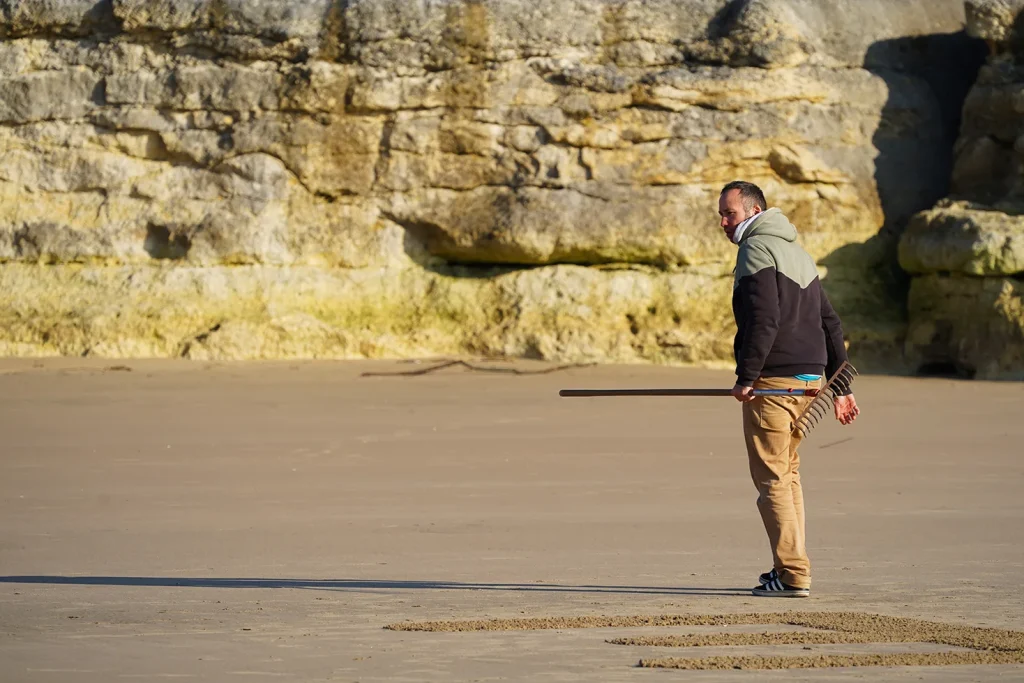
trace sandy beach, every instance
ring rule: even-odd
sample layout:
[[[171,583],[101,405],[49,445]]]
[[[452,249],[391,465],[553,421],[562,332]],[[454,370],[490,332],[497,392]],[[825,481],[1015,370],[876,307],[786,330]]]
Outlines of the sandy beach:
[[[737,404],[730,399],[561,399],[556,392],[565,387],[731,387],[729,371],[629,366],[572,368],[537,375],[488,372],[501,368],[539,374],[551,364],[478,362],[479,371],[456,366],[417,376],[363,376],[430,368],[430,362],[332,362],[214,363],[64,359],[0,361],[0,677],[4,682],[178,679],[190,681],[763,680],[1023,680],[1024,666],[1012,632],[1024,631],[1024,495],[1024,384],[861,376],[855,389],[864,413],[852,427],[823,423],[801,449],[814,583],[810,600],[755,599],[748,591],[772,562],[747,472]],[[880,656],[884,668],[677,671],[640,668],[638,662],[674,658],[813,656],[825,658]],[[929,643],[927,624],[894,621],[893,639],[833,638],[810,618],[763,624],[748,616],[794,610],[849,626],[853,613],[941,623],[952,634]],[[402,624],[485,621],[477,630],[403,630]],[[996,653],[1006,661],[942,664],[941,657]],[[722,617],[723,623],[688,623],[686,616]]]

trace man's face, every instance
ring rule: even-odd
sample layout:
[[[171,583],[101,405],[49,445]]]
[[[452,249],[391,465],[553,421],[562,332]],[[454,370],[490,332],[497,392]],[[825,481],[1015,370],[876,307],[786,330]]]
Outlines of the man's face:
[[[744,206],[742,198],[738,189],[732,189],[720,196],[719,205],[720,225],[728,238],[732,240],[737,227],[745,220],[761,212],[760,207],[755,205],[751,210],[747,210]]]

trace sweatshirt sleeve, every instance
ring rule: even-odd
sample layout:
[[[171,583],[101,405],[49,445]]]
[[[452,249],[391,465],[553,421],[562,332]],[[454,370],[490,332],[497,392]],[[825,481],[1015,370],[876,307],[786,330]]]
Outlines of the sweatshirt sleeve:
[[[822,326],[825,338],[827,352],[826,375],[826,380],[831,378],[841,364],[848,359],[845,346],[843,332],[840,319],[831,304],[822,286],[820,290],[821,298],[821,310]],[[847,390],[838,392],[846,395],[852,392]]]
[[[737,383],[743,386],[751,386],[761,373],[766,359],[774,344],[780,325],[780,310],[777,279],[777,270],[770,255],[758,248],[746,248],[741,250],[737,265],[740,327],[743,331],[738,350],[737,365]]]

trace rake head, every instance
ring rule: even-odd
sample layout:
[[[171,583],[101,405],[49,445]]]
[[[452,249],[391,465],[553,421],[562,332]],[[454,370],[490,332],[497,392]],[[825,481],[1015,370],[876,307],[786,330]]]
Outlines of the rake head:
[[[794,426],[794,432],[802,438],[806,438],[812,429],[833,410],[836,397],[848,393],[854,379],[858,372],[849,362],[844,361],[833,375],[817,393],[815,397],[795,421]]]

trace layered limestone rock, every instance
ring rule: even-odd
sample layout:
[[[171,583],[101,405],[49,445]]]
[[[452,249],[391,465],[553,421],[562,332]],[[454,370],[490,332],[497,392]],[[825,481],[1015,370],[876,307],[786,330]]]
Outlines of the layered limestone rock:
[[[902,295],[892,264],[896,228],[946,193],[960,103],[973,74],[961,0],[648,0],[465,1],[289,0],[0,0],[0,353],[225,358],[394,356],[466,353],[572,360],[728,362],[731,352],[730,275],[735,248],[717,230],[716,201],[721,185],[738,177],[757,182],[797,225],[845,322],[853,356],[896,365],[904,331]]]
[[[913,218],[901,242],[898,257],[903,268],[914,275],[909,300],[910,325],[907,340],[907,352],[918,366],[985,378],[1024,378],[1024,232],[1024,107],[1020,96],[1024,83],[1022,28],[1024,0],[971,0],[967,3],[969,32],[990,44],[991,56],[965,102],[962,131],[956,146],[956,160],[952,176],[952,196]]]

